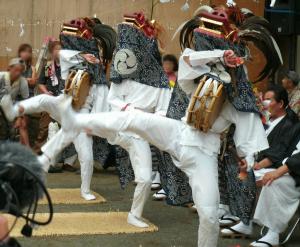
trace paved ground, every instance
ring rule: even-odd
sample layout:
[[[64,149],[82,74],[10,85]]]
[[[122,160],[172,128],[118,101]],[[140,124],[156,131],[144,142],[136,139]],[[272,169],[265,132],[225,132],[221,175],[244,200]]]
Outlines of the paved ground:
[[[172,207],[160,202],[149,201],[146,206],[144,216],[159,227],[159,231],[154,233],[136,234],[104,235],[95,236],[61,237],[22,239],[20,241],[23,247],[192,247],[196,247],[198,221],[197,216],[186,208],[180,207]],[[129,186],[125,191],[120,190],[118,179],[114,171],[105,171],[94,174],[93,183],[93,189],[107,199],[107,203],[96,205],[55,206],[55,212],[67,212],[112,211],[129,211],[133,192],[133,186]],[[80,184],[80,179],[79,175],[66,172],[58,175],[50,174],[48,178],[49,187],[56,188],[77,188]],[[218,247],[237,247],[235,246],[245,247],[249,245],[250,240],[238,240],[220,239]],[[297,236],[293,237],[288,247],[300,247],[300,231],[298,227],[297,232]],[[254,236],[258,236],[258,228]]]

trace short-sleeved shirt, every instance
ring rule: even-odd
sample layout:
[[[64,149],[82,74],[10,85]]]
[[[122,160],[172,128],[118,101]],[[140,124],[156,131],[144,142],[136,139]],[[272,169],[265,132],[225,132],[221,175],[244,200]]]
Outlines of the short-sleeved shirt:
[[[3,96],[7,94],[10,94],[13,101],[16,101],[17,97],[20,96],[22,100],[23,99],[27,99],[29,96],[29,92],[27,80],[23,77],[21,77],[16,81],[12,83],[11,83],[10,79],[10,75],[9,72],[0,72],[0,98],[1,100]]]
[[[48,63],[42,70],[39,79],[39,83],[44,85],[46,86],[48,91],[52,93],[55,96],[61,95],[64,88],[64,81],[61,76],[61,70],[60,66],[55,63],[54,65],[55,69],[55,73],[58,81],[58,85],[53,85],[53,82],[51,77],[52,69],[52,63]]]

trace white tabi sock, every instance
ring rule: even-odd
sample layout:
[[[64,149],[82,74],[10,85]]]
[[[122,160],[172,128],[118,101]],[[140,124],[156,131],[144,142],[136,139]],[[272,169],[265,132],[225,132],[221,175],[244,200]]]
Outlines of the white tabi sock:
[[[270,229],[269,229],[266,235],[257,241],[261,241],[266,242],[274,246],[280,245],[279,244],[279,233],[277,233],[273,231]],[[266,244],[253,242],[251,245],[251,246],[258,247],[269,247]]]

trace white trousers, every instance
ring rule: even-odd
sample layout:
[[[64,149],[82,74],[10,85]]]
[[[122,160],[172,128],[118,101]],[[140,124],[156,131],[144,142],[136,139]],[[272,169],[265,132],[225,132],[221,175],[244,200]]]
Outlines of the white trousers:
[[[254,217],[254,221],[255,221],[261,225],[265,226],[277,233],[282,233],[287,227],[289,222],[294,215],[299,206],[300,192],[300,188],[295,186],[295,180],[289,175],[285,175],[280,178],[276,180],[269,186],[265,186],[262,188],[256,208]]]
[[[150,147],[148,142],[140,138],[131,136],[130,134],[120,133],[113,142],[114,144],[118,144],[128,152],[134,172],[135,177],[135,181],[137,185],[135,189],[132,206],[131,209],[131,213],[135,216],[139,218],[142,216],[143,211],[146,201],[149,196],[151,188],[151,184],[152,180],[151,181],[152,171],[152,157]]]
[[[216,247],[217,245],[219,231],[218,216],[219,195],[218,184],[217,154],[210,156],[201,151],[198,147],[190,146],[185,146],[180,144],[181,134],[184,128],[188,128],[185,124],[180,121],[170,119],[153,114],[141,113],[115,112],[113,113],[89,114],[80,114],[72,121],[77,127],[91,130],[93,134],[109,139],[116,133],[120,131],[132,131],[150,143],[158,147],[159,149],[170,153],[176,166],[187,174],[193,193],[193,198],[198,211],[200,222],[198,234],[198,247]]]
[[[81,167],[81,193],[90,193],[90,187],[93,171],[93,144],[92,137],[83,132],[72,130],[68,133],[68,137],[60,130],[57,134],[42,147],[42,150],[45,155],[52,160],[55,160],[56,156],[69,144],[73,142],[78,155],[78,159]],[[62,95],[55,97],[44,94],[20,102],[19,104],[24,108],[25,114],[29,114],[46,111],[55,120],[60,123],[62,118],[59,108],[64,101],[66,96]],[[80,111],[82,113],[108,111],[107,97],[108,93],[108,87],[105,85],[93,85],[91,89],[88,97],[84,106]]]

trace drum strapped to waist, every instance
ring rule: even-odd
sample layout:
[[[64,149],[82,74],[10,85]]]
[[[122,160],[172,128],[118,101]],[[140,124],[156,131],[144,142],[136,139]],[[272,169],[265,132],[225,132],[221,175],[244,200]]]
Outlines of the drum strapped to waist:
[[[72,101],[72,106],[73,106],[75,110],[79,110],[85,103],[90,91],[91,85],[90,75],[84,70],[71,70],[65,84],[65,89],[64,91],[67,95],[72,96],[73,100]]]
[[[188,110],[187,123],[204,132],[208,132],[211,128],[215,121],[218,117],[222,109],[223,104],[225,101],[225,96],[224,87],[222,83],[217,80],[213,78],[208,76],[204,76],[201,80],[191,100]]]

